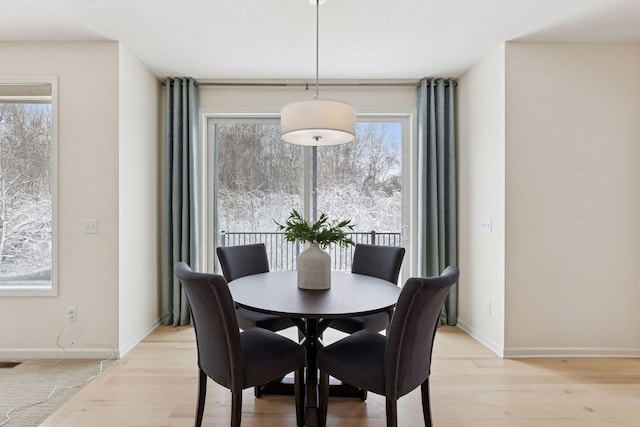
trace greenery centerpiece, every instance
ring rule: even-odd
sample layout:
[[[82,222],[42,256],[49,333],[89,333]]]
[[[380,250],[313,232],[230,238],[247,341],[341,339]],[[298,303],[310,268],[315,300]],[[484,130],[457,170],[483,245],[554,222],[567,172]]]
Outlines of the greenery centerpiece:
[[[303,289],[329,289],[331,285],[330,278],[330,255],[324,249],[331,244],[337,244],[341,246],[356,245],[346,234],[354,229],[351,220],[336,221],[330,222],[328,216],[323,213],[317,221],[312,223],[306,220],[294,209],[284,224],[277,223],[279,231],[283,231],[285,239],[290,242],[299,241],[303,243],[309,243],[309,247],[300,253],[297,260],[298,286]]]
[[[306,220],[294,208],[284,224],[277,223],[279,231],[284,231],[285,239],[290,242],[299,241],[303,243],[309,242],[316,243],[323,249],[334,243],[341,245],[355,245],[352,239],[349,238],[346,233],[353,230],[353,225],[351,225],[351,220],[346,220],[330,223],[327,215],[323,213],[317,221],[312,224]]]

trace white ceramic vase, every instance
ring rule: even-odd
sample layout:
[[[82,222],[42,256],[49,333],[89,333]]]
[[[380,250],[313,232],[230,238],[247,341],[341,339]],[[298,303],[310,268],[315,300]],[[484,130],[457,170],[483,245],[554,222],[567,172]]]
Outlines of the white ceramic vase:
[[[297,279],[298,287],[302,289],[319,290],[325,290],[331,288],[331,273],[330,266],[331,262],[329,253],[321,249],[318,243],[310,243],[308,247],[298,255],[297,262]]]

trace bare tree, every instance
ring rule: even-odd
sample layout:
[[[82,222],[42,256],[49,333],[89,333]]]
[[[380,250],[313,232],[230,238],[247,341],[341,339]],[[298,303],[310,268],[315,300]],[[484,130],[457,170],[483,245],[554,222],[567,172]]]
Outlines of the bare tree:
[[[38,271],[49,271],[50,277],[52,237],[51,194],[51,109],[46,105],[12,104],[0,104],[0,276],[13,276],[29,274]]]
[[[229,231],[274,231],[273,219],[285,219],[293,207],[300,210],[302,201],[303,148],[281,142],[278,125],[269,124],[225,124],[218,126],[217,154],[218,158],[218,220],[220,228]],[[390,231],[400,230],[400,145],[386,124],[361,122],[358,126],[357,137],[353,143],[339,146],[318,148],[319,194],[319,205],[322,211],[332,216],[353,218],[356,224],[368,231],[374,229]]]
[[[330,186],[344,182],[358,182],[365,192],[384,185],[395,177],[400,175],[399,158],[400,160],[399,146],[385,125],[377,123],[360,123],[358,127],[356,140],[349,144],[330,147],[323,147],[319,149],[319,179],[323,185]]]

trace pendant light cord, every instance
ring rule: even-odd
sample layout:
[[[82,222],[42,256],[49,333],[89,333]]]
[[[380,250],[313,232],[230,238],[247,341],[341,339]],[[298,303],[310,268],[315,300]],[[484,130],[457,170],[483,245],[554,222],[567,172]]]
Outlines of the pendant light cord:
[[[320,0],[316,0],[316,90],[315,99],[318,99],[319,91],[319,10]]]

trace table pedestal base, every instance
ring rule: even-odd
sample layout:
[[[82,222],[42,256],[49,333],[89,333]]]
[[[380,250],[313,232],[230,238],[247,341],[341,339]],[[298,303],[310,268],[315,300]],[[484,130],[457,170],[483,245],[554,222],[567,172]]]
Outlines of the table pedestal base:
[[[294,385],[293,376],[288,375],[279,381],[274,381],[258,387],[256,393],[256,397],[261,397],[261,395],[294,395]],[[330,376],[330,388],[329,395],[337,397],[352,397],[361,399],[362,401],[366,400],[367,395],[367,391],[363,390],[342,382]]]

